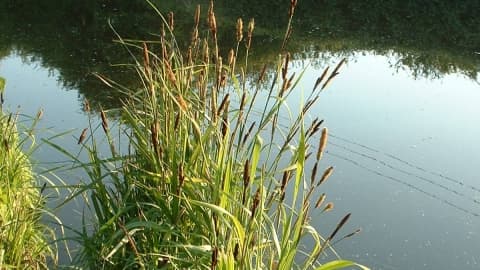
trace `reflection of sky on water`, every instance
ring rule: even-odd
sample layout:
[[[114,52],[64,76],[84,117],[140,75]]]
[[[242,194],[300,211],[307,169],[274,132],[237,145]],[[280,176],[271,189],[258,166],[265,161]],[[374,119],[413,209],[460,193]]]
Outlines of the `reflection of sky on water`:
[[[312,114],[324,119],[332,134],[324,165],[333,164],[336,169],[331,181],[325,187],[330,199],[335,202],[337,211],[316,221],[326,234],[347,211],[353,213],[349,229],[344,230],[345,234],[363,226],[364,232],[352,240],[344,240],[337,246],[341,254],[354,254],[352,258],[378,269],[477,269],[480,259],[477,251],[480,247],[480,184],[477,171],[480,147],[480,126],[476,124],[480,116],[480,86],[472,80],[460,75],[448,75],[441,79],[413,79],[408,71],[396,72],[389,68],[389,58],[367,54],[344,66],[339,76],[322,95]],[[309,69],[303,79],[303,91],[309,91],[322,71]],[[291,110],[297,107],[299,94],[292,94],[289,102]]]
[[[389,58],[368,54],[355,56],[355,60],[342,67],[340,74],[322,94],[311,116],[324,119],[332,134],[323,166],[335,165],[335,175],[323,186],[329,199],[335,203],[335,211],[322,216],[314,215],[314,222],[323,234],[329,233],[340,218],[347,212],[353,213],[347,228],[342,231],[346,234],[362,226],[363,232],[351,239],[344,240],[337,245],[339,253],[377,269],[477,269],[480,259],[476,251],[480,250],[480,217],[473,216],[480,213],[480,184],[477,180],[480,148],[480,127],[477,123],[480,116],[480,86],[472,80],[460,75],[447,75],[441,79],[413,79],[410,72],[391,69]],[[20,105],[22,114],[35,115],[40,107],[45,110],[41,128],[52,128],[57,132],[77,128],[76,133],[67,135],[59,142],[70,149],[77,149],[73,138],[88,122],[81,108],[81,99],[76,91],[65,91],[56,80],[56,71],[48,71],[32,64],[23,64],[20,58],[13,55],[0,61],[0,75],[7,79],[6,100],[5,107],[13,111]],[[288,102],[292,111],[298,110],[299,99],[301,90],[308,94],[321,71],[310,67]],[[42,161],[57,158],[50,150],[41,149],[35,157]],[[300,64],[296,63],[297,75]]]

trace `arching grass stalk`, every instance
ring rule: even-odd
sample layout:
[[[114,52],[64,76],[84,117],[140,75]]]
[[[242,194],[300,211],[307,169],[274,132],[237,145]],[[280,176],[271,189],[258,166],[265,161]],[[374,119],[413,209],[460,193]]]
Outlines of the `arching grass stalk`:
[[[86,203],[92,214],[93,231],[78,232],[83,249],[76,262],[90,269],[332,269],[357,265],[352,262],[337,260],[325,264],[317,258],[329,248],[329,243],[347,221],[348,214],[325,240],[309,222],[312,212],[322,212],[311,205],[321,195],[318,190],[322,181],[307,171],[305,162],[314,150],[310,141],[320,128],[321,122],[314,122],[311,127],[305,127],[304,119],[320,93],[315,87],[289,128],[284,131],[277,123],[286,99],[294,91],[300,76],[288,75],[288,54],[281,56],[278,63],[269,69],[274,73],[269,96],[264,100],[259,98],[260,87],[248,88],[247,77],[234,73],[235,59],[223,63],[215,35],[218,28],[211,5],[208,14],[208,29],[199,29],[200,8],[195,12],[193,38],[188,48],[183,50],[178,47],[173,34],[173,19],[167,20],[159,13],[169,33],[162,32],[159,43],[118,39],[134,55],[142,55],[134,60],[141,86],[137,89],[119,89],[130,97],[122,102],[120,131],[127,137],[128,151],[121,153],[113,151],[105,158],[99,151],[96,143],[95,124],[89,128],[91,134],[78,142],[89,155],[89,161],[76,160],[90,178],[90,183],[85,185]],[[249,32],[245,41],[239,22],[237,27],[234,57],[243,41],[248,55],[253,34]],[[102,127],[109,144],[113,144],[106,118],[102,114]],[[259,105],[263,113],[259,118],[249,113]],[[99,75],[104,82],[113,88],[115,83]],[[304,247],[306,237],[313,239],[313,245]],[[203,38],[197,33],[211,33]],[[272,139],[279,139],[280,143],[275,145]],[[319,153],[316,163],[322,158]],[[244,66],[239,70],[249,70]]]

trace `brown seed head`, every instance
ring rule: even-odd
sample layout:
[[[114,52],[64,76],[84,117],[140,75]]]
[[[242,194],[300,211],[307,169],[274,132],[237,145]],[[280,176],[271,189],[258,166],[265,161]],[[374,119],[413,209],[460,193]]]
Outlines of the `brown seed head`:
[[[241,41],[243,38],[243,22],[241,18],[239,18],[237,19],[236,28],[236,34],[237,42],[241,42]]]
[[[251,211],[251,218],[255,217],[256,211],[260,202],[260,187],[259,187],[256,192],[254,198]]]
[[[233,49],[230,49],[228,57],[228,65],[231,67],[233,65],[235,56],[235,53]]]
[[[194,19],[195,27],[198,27],[200,20],[200,14],[201,9],[200,5],[197,5],[195,12]]]
[[[290,171],[286,171],[283,173],[281,186],[280,191],[281,189],[280,201],[282,201],[284,200],[286,187],[291,176]]]
[[[219,116],[223,111],[226,107],[227,103],[229,103],[229,93],[227,93],[222,100],[222,101],[217,111],[217,115]]]
[[[91,109],[90,106],[89,102],[85,97],[84,102],[84,108],[85,112],[88,112],[86,113],[90,112]]]
[[[325,89],[333,78],[337,76],[339,73],[338,71],[342,65],[346,62],[346,59],[344,57],[338,64],[332,72],[326,81],[323,85],[321,89]]]
[[[244,166],[243,175],[243,183],[245,188],[248,187],[248,186],[250,182],[250,166],[248,158],[245,162]]]
[[[317,80],[314,86],[313,91],[317,90],[316,89],[320,84],[326,76],[327,73],[329,69],[328,65],[324,70],[320,77]]]
[[[347,222],[351,215],[351,213],[348,213],[347,215],[342,218],[342,219],[338,224],[335,229],[332,233],[328,238],[327,241],[332,240],[338,232],[344,225]]]
[[[219,248],[215,247],[212,252],[212,255],[211,270],[217,269],[216,268],[218,261],[218,249]]]
[[[179,105],[181,110],[185,112],[188,110],[188,105],[186,101],[185,100],[182,95],[177,95],[177,101]]]
[[[149,53],[147,45],[144,41],[143,43],[143,49],[144,63],[144,67],[146,71],[147,73],[150,65],[149,54]]]
[[[168,77],[168,78],[172,84],[176,86],[177,81],[175,75],[175,73],[174,73],[172,68],[169,62],[167,61],[168,60],[164,61]]]
[[[7,151],[8,153],[10,149],[9,144],[7,140],[8,139],[3,139],[3,143],[5,148],[6,153]]]
[[[351,237],[361,232],[363,230],[360,228],[356,229],[355,231],[344,236],[343,239]]]
[[[331,175],[333,173],[333,169],[335,169],[331,166],[325,170],[318,184],[316,185],[318,186],[325,182]]]
[[[249,49],[251,45],[252,35],[253,37],[253,32],[255,24],[254,19],[252,18],[249,23],[248,25],[247,40],[247,49]]]
[[[203,59],[205,64],[208,65],[210,60],[210,52],[208,44],[208,43],[205,39],[204,44],[203,55]]]
[[[37,113],[37,118],[38,120],[42,118],[43,116],[44,111],[41,107]]]
[[[199,36],[198,32],[198,28],[194,28],[192,34],[192,40],[191,40],[194,45],[197,41]]]
[[[321,207],[319,206],[324,202],[326,198],[326,194],[324,193],[322,194],[321,195],[317,201],[315,205],[315,208]]]
[[[169,12],[168,15],[168,22],[170,30],[171,31],[173,32],[174,30],[174,14],[173,12]]]
[[[322,211],[322,212],[326,212],[330,211],[334,208],[334,204],[331,202],[327,203],[327,204]]]
[[[313,170],[312,168],[311,179],[311,184],[313,187],[313,184],[315,180],[316,175],[318,166],[318,162],[317,161],[314,165]]]
[[[238,260],[239,250],[239,245],[240,244],[236,243],[234,248],[233,255],[235,260]]]
[[[108,129],[108,122],[104,111],[102,110],[101,109],[101,114],[102,126],[104,130],[105,133],[107,133]]]
[[[328,130],[325,126],[322,131],[322,132],[320,140],[319,147],[316,158],[318,159],[316,160],[320,160],[326,147],[327,142],[328,138]]]
[[[182,187],[184,183],[185,178],[183,164],[182,162],[179,166],[178,171],[178,177],[179,183],[179,187]]]
[[[244,136],[244,137],[242,141],[242,145],[244,145],[250,134],[254,127],[256,122],[253,122],[249,128],[247,132]]]
[[[289,16],[290,17],[292,17],[294,13],[296,5],[297,5],[297,0],[290,0]]]
[[[216,20],[214,12],[214,5],[213,1],[210,1],[210,4],[208,12],[208,24],[213,35],[215,39],[216,38],[217,28],[216,24]]]
[[[88,128],[84,128],[82,132],[77,143],[77,144],[81,144],[84,140],[86,137],[86,135]]]

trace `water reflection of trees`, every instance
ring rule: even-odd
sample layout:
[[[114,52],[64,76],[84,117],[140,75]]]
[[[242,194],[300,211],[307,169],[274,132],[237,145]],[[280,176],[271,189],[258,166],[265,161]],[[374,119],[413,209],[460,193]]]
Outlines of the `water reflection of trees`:
[[[368,51],[383,55],[395,55],[392,65],[398,69],[408,68],[415,77],[438,77],[455,71],[476,79],[480,58],[473,53],[480,42],[480,18],[474,12],[480,9],[480,2],[476,0],[454,1],[403,1],[397,0],[375,1],[350,1],[302,0],[298,6],[294,28],[297,35],[290,43],[290,48],[297,57],[311,59],[314,65],[321,67],[329,57],[353,56],[353,51]],[[111,0],[60,1],[8,0],[0,10],[0,58],[6,56],[13,50],[18,54],[33,61],[37,61],[46,68],[58,70],[61,80],[66,88],[78,88],[83,95],[106,106],[118,104],[118,99],[112,91],[102,90],[102,84],[91,76],[91,72],[101,72],[114,79],[128,84],[127,78],[133,78],[123,73],[128,71],[110,67],[111,64],[130,62],[130,57],[122,47],[112,42],[113,34],[107,23],[108,18],[121,35],[139,38],[152,39],[152,33],[159,33],[161,21],[144,1]],[[252,17],[256,18],[256,30],[254,58],[258,63],[271,62],[277,58],[276,50],[271,50],[272,46],[279,46],[283,28],[287,19],[287,4],[282,1],[258,1],[248,0],[238,1],[216,0],[218,22],[222,29],[222,41],[226,48],[222,50],[226,53],[234,43],[233,31],[235,19],[240,16],[246,20]],[[176,31],[180,40],[188,40],[195,6],[198,1],[185,0],[181,1],[157,1],[162,11],[174,10],[176,14]],[[202,0],[204,14],[206,1]]]

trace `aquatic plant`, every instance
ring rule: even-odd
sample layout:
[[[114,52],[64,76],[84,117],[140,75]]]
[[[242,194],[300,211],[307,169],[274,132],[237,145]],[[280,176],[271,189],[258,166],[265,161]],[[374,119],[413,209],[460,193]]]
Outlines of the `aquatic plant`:
[[[90,159],[85,161],[51,141],[45,141],[75,161],[75,167],[83,169],[89,180],[72,194],[66,201],[82,196],[90,213],[84,219],[81,229],[75,231],[82,249],[75,262],[77,266],[95,269],[334,269],[358,265],[350,261],[336,260],[326,263],[320,258],[330,247],[330,243],[350,217],[348,213],[325,239],[309,223],[312,212],[324,213],[334,208],[332,202],[322,206],[326,196],[317,191],[332,173],[333,168],[329,166],[319,178],[317,173],[329,132],[318,118],[306,127],[305,117],[323,90],[338,73],[343,61],[329,74],[328,67],[315,83],[301,108],[301,114],[291,118],[291,124],[286,130],[278,123],[281,114],[289,110],[284,100],[293,93],[301,76],[290,72],[290,53],[282,51],[275,66],[263,68],[253,80],[244,75],[252,70],[248,63],[255,25],[253,18],[243,27],[243,19],[238,19],[235,32],[236,43],[228,53],[219,51],[216,16],[212,2],[207,12],[206,28],[202,29],[200,5],[196,9],[191,40],[187,48],[179,48],[174,34],[175,22],[173,12],[166,17],[152,4],[163,23],[158,42],[151,42],[125,39],[118,35],[118,40],[133,56],[141,87],[131,90],[101,75],[95,75],[108,86],[128,96],[119,110],[107,112],[97,109],[100,115],[98,124],[87,101],[85,108],[91,118],[89,127],[84,128],[77,142]],[[117,140],[106,113],[121,115],[116,128],[129,144],[124,149]],[[99,149],[99,132],[103,132],[110,149],[107,157]],[[313,149],[311,141],[321,129],[320,148]],[[314,158],[314,167],[308,173],[305,161]],[[290,21],[297,2],[292,0],[289,11]],[[283,44],[287,43],[292,29],[288,26]],[[273,70],[273,76],[265,77],[267,68]],[[313,239],[313,245],[305,246],[306,238]],[[246,57],[238,58],[240,49]],[[269,84],[265,93],[261,86]]]
[[[55,264],[56,258],[55,245],[50,242],[54,237],[53,231],[41,223],[42,214],[46,213],[44,207],[44,198],[40,187],[32,171],[32,167],[29,158],[34,147],[33,141],[29,144],[29,137],[25,134],[19,135],[17,128],[17,115],[6,114],[0,109],[0,229],[0,269],[48,269],[47,260]]]

